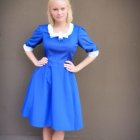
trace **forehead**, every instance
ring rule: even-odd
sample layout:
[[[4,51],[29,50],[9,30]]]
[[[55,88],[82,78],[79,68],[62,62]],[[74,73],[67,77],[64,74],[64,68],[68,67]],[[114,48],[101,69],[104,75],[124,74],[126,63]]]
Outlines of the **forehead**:
[[[50,7],[50,8],[59,7],[67,7],[67,3],[63,0],[53,0],[52,2],[51,0]]]

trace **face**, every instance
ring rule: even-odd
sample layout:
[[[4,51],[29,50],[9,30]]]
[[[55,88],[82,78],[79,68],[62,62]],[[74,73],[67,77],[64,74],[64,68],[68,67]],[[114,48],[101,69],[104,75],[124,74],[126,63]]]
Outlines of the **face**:
[[[66,20],[68,12],[68,7],[65,1],[59,0],[53,0],[55,1],[51,2],[50,7],[50,13],[52,16],[55,22],[66,22]]]

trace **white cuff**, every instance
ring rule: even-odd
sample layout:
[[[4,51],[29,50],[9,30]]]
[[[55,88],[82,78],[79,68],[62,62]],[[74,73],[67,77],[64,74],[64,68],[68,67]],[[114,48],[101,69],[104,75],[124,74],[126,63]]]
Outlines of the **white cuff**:
[[[98,51],[93,51],[88,53],[88,57],[89,56],[96,58],[99,54],[99,51],[97,50]]]
[[[23,47],[25,51],[33,51],[33,48],[30,47],[25,44],[24,43]]]

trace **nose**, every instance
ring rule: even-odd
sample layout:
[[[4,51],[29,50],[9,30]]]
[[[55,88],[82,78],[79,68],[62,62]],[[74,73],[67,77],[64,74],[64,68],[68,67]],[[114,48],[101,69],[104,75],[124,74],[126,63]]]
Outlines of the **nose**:
[[[62,12],[61,10],[58,10],[58,13],[59,15],[63,13]]]

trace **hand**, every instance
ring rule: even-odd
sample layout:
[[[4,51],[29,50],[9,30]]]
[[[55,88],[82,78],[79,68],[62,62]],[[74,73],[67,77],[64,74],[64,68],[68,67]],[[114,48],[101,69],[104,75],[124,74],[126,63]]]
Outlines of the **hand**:
[[[73,72],[78,72],[79,71],[77,67],[70,61],[65,61],[64,66],[68,71]]]
[[[43,58],[34,63],[34,65],[40,67],[48,63],[48,58],[47,57],[43,57]]]

